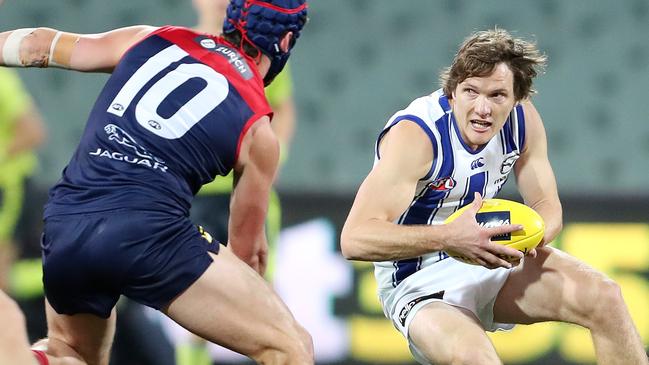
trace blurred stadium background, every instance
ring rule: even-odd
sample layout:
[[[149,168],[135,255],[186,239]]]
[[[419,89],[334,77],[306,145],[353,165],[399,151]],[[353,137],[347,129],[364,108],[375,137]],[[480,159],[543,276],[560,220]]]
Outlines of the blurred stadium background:
[[[357,187],[372,165],[374,139],[388,117],[415,98],[437,89],[439,70],[450,62],[459,43],[472,31],[499,26],[536,41],[549,58],[547,73],[537,78],[535,102],[546,124],[550,152],[565,210],[565,230],[554,245],[580,257],[619,281],[643,338],[649,345],[649,116],[646,99],[649,82],[649,0],[535,0],[400,0],[311,0],[310,21],[291,60],[299,126],[287,161],[277,184],[283,203],[285,229],[276,251],[275,285],[301,322],[314,334],[318,364],[411,364],[405,342],[382,315],[374,294],[371,265],[346,263],[338,253],[338,234]],[[132,24],[171,24],[191,26],[196,22],[189,0],[62,0],[56,1],[6,0],[0,9],[1,30],[25,27],[46,26],[82,33],[94,33]],[[56,70],[20,70],[21,75],[49,124],[48,144],[40,151],[41,165],[36,181],[43,193],[54,183],[75,147],[89,111],[107,77]],[[568,325],[543,324],[517,327],[514,331],[492,336],[506,364],[587,364],[595,361],[587,332]],[[518,199],[512,180],[504,191],[505,197]],[[222,354],[217,363],[237,362]]]

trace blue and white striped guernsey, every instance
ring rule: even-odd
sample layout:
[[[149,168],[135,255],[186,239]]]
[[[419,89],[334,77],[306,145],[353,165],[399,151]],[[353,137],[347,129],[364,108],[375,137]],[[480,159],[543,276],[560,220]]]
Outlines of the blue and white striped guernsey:
[[[390,128],[401,121],[406,120],[417,123],[428,135],[432,143],[435,158],[427,175],[418,182],[415,195],[408,209],[404,211],[395,223],[411,225],[418,224],[441,224],[450,215],[458,209],[472,202],[475,192],[479,192],[484,198],[492,198],[500,191],[520,154],[523,147],[525,136],[525,125],[522,105],[518,105],[513,109],[501,131],[486,145],[473,152],[462,139],[447,98],[440,89],[432,94],[416,99],[406,108],[395,113],[389,120],[377,139],[375,155],[375,165],[380,158],[378,148],[380,141]],[[379,290],[388,290],[396,287],[400,282],[423,267],[447,258],[445,252],[434,252],[412,259],[394,261],[375,262],[375,273]]]

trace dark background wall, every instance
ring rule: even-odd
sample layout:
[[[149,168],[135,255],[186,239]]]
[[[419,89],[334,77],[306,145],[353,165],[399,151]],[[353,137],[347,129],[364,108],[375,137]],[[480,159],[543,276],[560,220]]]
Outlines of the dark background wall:
[[[280,187],[291,190],[341,193],[353,191],[371,166],[374,138],[389,116],[415,98],[437,89],[438,72],[449,63],[459,43],[472,31],[498,26],[510,30],[519,36],[535,40],[549,58],[547,73],[537,79],[538,94],[534,100],[544,119],[549,137],[549,152],[563,194],[599,194],[646,195],[649,175],[649,122],[645,106],[646,90],[649,83],[649,3],[645,0],[585,0],[561,1],[501,0],[481,1],[459,0],[315,0],[310,3],[310,20],[292,59],[299,116],[299,125],[292,152],[280,178]],[[153,0],[128,1],[64,0],[45,2],[33,0],[7,0],[0,10],[0,24],[3,29],[43,25],[79,32],[91,33],[134,24],[177,24],[191,26],[196,21],[189,1]],[[54,182],[79,138],[84,121],[105,77],[53,70],[43,71],[27,70],[21,73],[47,116],[51,134],[43,154],[42,181]]]

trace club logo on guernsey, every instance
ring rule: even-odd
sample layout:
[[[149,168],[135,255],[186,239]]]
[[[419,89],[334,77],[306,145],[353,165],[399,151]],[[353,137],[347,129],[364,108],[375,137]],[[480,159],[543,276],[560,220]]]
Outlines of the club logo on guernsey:
[[[166,172],[168,168],[163,160],[156,157],[136,142],[134,138],[132,137],[121,128],[113,124],[109,124],[104,127],[104,130],[108,136],[108,140],[129,148],[136,156],[129,155],[121,152],[99,148],[95,151],[88,154],[90,155],[128,163]]]
[[[456,184],[455,180],[451,177],[442,177],[444,178],[439,178],[433,181],[428,184],[428,188],[435,191],[443,191],[450,190],[454,188]]]

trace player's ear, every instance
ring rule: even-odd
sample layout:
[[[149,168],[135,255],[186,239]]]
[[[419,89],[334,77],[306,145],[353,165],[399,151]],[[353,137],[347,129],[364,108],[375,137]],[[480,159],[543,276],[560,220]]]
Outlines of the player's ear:
[[[285,53],[289,51],[291,47],[291,45],[293,41],[293,36],[294,38],[293,32],[287,32],[282,38],[280,41],[280,47],[281,51]]]

